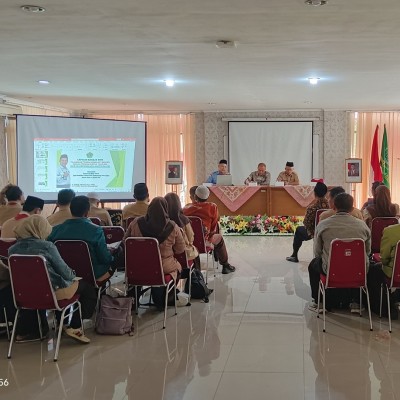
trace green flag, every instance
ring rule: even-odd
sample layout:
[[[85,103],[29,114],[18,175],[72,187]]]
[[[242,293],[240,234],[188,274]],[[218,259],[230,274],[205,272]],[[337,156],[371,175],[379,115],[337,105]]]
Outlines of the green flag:
[[[381,156],[380,163],[382,172],[383,182],[389,189],[389,164],[388,145],[386,129],[386,125],[384,125],[384,132],[382,141],[381,152]]]

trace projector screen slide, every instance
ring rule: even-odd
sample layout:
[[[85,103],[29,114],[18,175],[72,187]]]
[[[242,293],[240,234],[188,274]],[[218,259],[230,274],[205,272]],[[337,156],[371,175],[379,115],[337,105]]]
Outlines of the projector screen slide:
[[[312,178],[313,168],[313,125],[312,121],[274,122],[237,121],[229,123],[228,139],[229,141],[229,167],[234,185],[242,185],[251,172],[257,170],[257,165],[262,162],[266,164],[267,168],[271,175],[271,185],[275,184],[278,174],[284,170],[287,161],[294,162],[295,170],[299,176],[300,184],[309,184]]]
[[[146,124],[142,122],[32,116],[17,116],[18,167],[18,183],[26,195],[31,194],[42,198],[48,202],[56,201],[58,191],[64,188],[71,188],[78,194],[86,194],[90,192],[97,192],[102,200],[117,201],[132,200],[133,184],[146,181]]]

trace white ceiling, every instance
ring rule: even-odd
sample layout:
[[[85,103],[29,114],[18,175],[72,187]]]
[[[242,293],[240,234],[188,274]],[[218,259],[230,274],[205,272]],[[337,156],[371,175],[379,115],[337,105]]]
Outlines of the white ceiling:
[[[70,0],[65,2],[46,0],[29,0],[47,10],[42,14],[29,14],[20,10],[21,2],[2,0],[0,16],[0,95],[76,110],[112,110],[161,111],[311,109],[389,110],[400,108],[400,0],[329,0],[328,5],[321,7],[306,6],[303,0],[103,0]],[[232,49],[217,49],[214,43],[220,39],[236,40],[239,46]],[[316,87],[308,85],[308,76],[317,76],[322,79]],[[175,88],[164,87],[163,79],[176,79]],[[51,85],[43,86],[36,83],[40,79],[51,80]]]

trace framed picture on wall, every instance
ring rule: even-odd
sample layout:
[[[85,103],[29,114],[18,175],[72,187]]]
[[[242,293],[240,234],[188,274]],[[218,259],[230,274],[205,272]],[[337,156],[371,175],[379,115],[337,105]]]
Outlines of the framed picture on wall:
[[[348,183],[361,183],[362,181],[362,159],[356,158],[350,158],[345,160],[345,181]]]
[[[174,185],[178,184],[182,184],[183,180],[183,162],[181,161],[166,161],[165,179],[165,183]]]

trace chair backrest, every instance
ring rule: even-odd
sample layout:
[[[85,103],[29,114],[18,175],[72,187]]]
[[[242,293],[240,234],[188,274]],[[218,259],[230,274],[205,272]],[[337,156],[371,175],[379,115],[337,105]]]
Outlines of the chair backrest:
[[[315,218],[315,228],[316,228],[319,222],[321,214],[325,211],[327,211],[327,209],[319,209],[316,211]]]
[[[359,238],[350,238],[348,239],[334,239],[331,243],[330,248],[327,274],[326,287],[347,288],[355,288],[367,285],[366,284],[366,263],[365,244],[363,240]]]
[[[380,246],[381,240],[383,233],[384,228],[388,226],[398,224],[398,219],[395,217],[377,217],[372,220],[371,227],[371,253],[380,253]]]
[[[174,253],[174,258],[178,261],[182,268],[183,269],[188,269],[189,267],[189,266],[188,262],[187,257],[185,250],[184,252],[177,254]]]
[[[200,254],[204,254],[207,253],[205,241],[204,236],[204,231],[203,224],[201,218],[200,218],[196,216],[188,216],[189,219],[194,233],[194,239],[193,244],[197,249]]]
[[[51,284],[46,265],[46,261],[44,257],[39,255],[22,255],[14,254],[9,257],[9,266],[11,282],[15,306],[28,309],[48,310],[59,309]]]
[[[6,261],[8,258],[8,250],[12,245],[16,243],[16,239],[14,238],[0,238],[0,258],[2,261]]]
[[[125,277],[128,284],[139,286],[164,286],[165,282],[158,242],[155,238],[143,237],[130,237],[125,240]]]
[[[101,226],[101,222],[100,218],[96,217],[89,217],[90,221],[94,224],[100,226]]]
[[[129,228],[128,227],[131,223],[131,222],[137,218],[138,217],[128,217],[125,222],[125,228]]]
[[[394,259],[392,275],[391,282],[391,287],[400,287],[400,241],[398,241],[395,250],[395,255]]]
[[[81,240],[57,240],[55,244],[61,256],[65,262],[69,267],[75,271],[77,277],[81,277],[84,281],[97,287],[96,281],[93,270],[91,258],[89,250],[87,243]]]
[[[104,226],[102,227],[105,237],[107,245],[113,243],[117,242],[122,241],[125,233],[124,229],[120,226]]]

